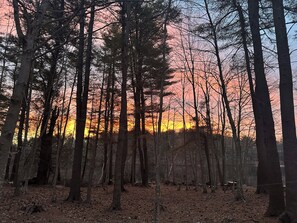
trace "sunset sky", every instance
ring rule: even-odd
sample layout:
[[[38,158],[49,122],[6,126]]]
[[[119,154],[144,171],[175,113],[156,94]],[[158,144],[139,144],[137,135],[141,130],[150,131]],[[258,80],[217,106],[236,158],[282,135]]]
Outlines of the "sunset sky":
[[[162,128],[165,132],[168,129],[182,129],[181,102],[182,88],[180,80],[180,72],[176,71],[175,79],[179,82],[168,89],[175,94],[166,100],[165,104],[169,109],[168,104],[170,104],[170,110],[163,114],[163,124]],[[277,68],[267,70],[267,78],[270,85],[270,90],[277,133],[277,138],[281,139],[280,111],[279,104],[278,79],[278,73]],[[13,24],[12,9],[8,5],[6,0],[0,0],[0,32],[5,34],[10,32],[14,33]],[[296,33],[297,28],[293,26],[287,26],[290,31],[289,35],[291,55],[293,67],[293,73],[296,81],[297,73],[297,40],[292,38]],[[170,42],[174,50],[171,55],[171,63],[174,68],[180,65],[179,57],[180,33],[176,28],[171,28],[174,37]],[[186,116],[187,128],[191,128],[194,124],[192,119],[194,112],[192,107],[193,101],[191,89],[188,83],[185,88],[186,108]],[[250,103],[247,107],[246,113],[247,113],[242,125],[246,135],[248,127],[252,121],[252,117]],[[211,96],[213,98],[211,106],[213,110],[213,114],[214,126],[217,119],[217,105],[214,103],[218,96],[213,89]],[[68,126],[68,133],[72,134],[75,125],[74,116],[72,116]],[[202,91],[198,91],[200,102],[202,99]],[[264,42],[265,47],[271,48],[271,44]],[[236,88],[232,89],[231,83],[229,91],[234,91],[236,94]],[[195,55],[198,61],[199,59],[199,55]],[[173,118],[175,118],[174,125],[173,124]],[[297,105],[297,96],[295,99]],[[74,104],[72,110],[75,110]],[[237,86],[235,82],[233,86]],[[296,115],[297,113],[297,109],[295,109]],[[133,119],[133,116],[128,118]],[[89,130],[86,127],[86,132]],[[275,46],[274,48],[270,50],[275,50]],[[131,124],[130,129],[133,127]],[[276,62],[276,57],[274,59]],[[88,126],[87,122],[86,126]]]

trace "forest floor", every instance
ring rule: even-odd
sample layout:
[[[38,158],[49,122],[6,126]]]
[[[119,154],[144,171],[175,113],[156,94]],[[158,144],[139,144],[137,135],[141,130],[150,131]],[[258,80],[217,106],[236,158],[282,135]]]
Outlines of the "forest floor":
[[[5,193],[4,198],[0,202],[0,222],[36,222],[71,223],[94,222],[103,223],[107,222],[112,223],[146,223],[151,222],[153,214],[154,200],[154,193],[155,191],[153,186],[146,188],[126,185],[127,192],[122,194],[122,211],[112,212],[108,210],[112,199],[112,186],[106,187],[105,190],[101,187],[94,188],[92,192],[92,201],[90,204],[84,203],[75,203],[63,201],[68,196],[69,188],[60,186],[57,189],[58,200],[54,204],[51,200],[52,194],[52,188],[48,186],[41,187],[33,186],[29,186],[29,192],[18,197],[13,197],[13,188],[9,186],[4,186]],[[162,185],[161,189],[162,193],[162,202],[165,210],[161,214],[161,223],[244,223],[242,222],[274,223],[278,222],[276,218],[264,218],[263,214],[266,208],[268,199],[267,195],[261,195],[255,194],[255,188],[249,187],[244,188],[246,202],[234,201],[233,192],[229,190],[224,193],[220,188],[214,193],[203,194],[202,192],[197,192],[192,189],[186,190],[183,186],[179,191],[177,186],[170,186]],[[33,204],[41,205],[45,211],[30,214],[23,210]],[[83,199],[86,194],[86,188],[82,188]]]

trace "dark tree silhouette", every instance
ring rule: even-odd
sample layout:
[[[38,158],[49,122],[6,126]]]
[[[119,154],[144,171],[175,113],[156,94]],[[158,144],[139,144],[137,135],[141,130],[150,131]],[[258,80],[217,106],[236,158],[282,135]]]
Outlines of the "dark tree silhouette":
[[[296,131],[294,110],[293,89],[292,73],[290,56],[284,11],[283,2],[282,0],[272,0],[273,14],[275,29],[277,45],[278,58],[280,78],[280,95],[281,113],[282,127],[283,141],[284,157],[286,180],[286,208],[284,214],[280,218],[281,221],[285,223],[290,223],[297,222],[297,170],[297,148]]]
[[[122,32],[121,60],[122,83],[121,86],[121,103],[120,107],[121,107],[119,128],[118,143],[116,153],[115,166],[114,183],[113,198],[112,203],[110,209],[113,210],[121,210],[121,199],[123,172],[125,158],[127,151],[127,107],[127,92],[128,57],[128,44],[129,24],[130,4],[127,0],[123,0],[121,4],[120,20]]]

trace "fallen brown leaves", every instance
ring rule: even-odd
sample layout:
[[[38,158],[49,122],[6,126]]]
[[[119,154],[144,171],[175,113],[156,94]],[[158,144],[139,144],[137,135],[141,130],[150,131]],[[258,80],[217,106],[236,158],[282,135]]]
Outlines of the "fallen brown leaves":
[[[63,201],[68,196],[69,188],[63,187],[57,188],[57,195],[58,201],[55,203],[51,202],[52,187],[30,187],[28,194],[17,197],[13,197],[13,188],[6,186],[6,197],[0,203],[0,222],[39,222],[70,223],[93,222],[103,223],[107,222],[112,223],[142,223],[151,222],[153,214],[154,200],[154,187],[147,188],[139,187],[126,186],[127,192],[123,193],[122,200],[122,211],[112,212],[108,210],[112,197],[112,191],[113,187],[107,187],[105,191],[99,187],[93,189],[93,195],[91,204],[83,203],[72,203]],[[219,189],[214,193],[203,194],[192,189],[187,191],[183,188],[177,192],[177,187],[162,185],[162,202],[165,209],[161,215],[161,222],[168,223],[241,223],[252,223],[256,222],[261,223],[276,223],[277,219],[263,217],[267,204],[268,196],[255,194],[255,189],[250,187],[245,189],[245,194],[246,202],[235,201],[231,190],[225,193]],[[45,211],[37,213],[29,214],[23,211],[25,207],[29,206],[32,204],[41,205]],[[86,193],[86,189],[82,187],[83,197]]]

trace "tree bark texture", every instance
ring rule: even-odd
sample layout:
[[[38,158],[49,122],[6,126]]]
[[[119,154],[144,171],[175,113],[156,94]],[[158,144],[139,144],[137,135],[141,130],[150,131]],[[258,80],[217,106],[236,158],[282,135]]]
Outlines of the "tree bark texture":
[[[121,88],[121,107],[119,128],[118,143],[116,153],[115,168],[114,179],[114,183],[113,198],[110,210],[121,210],[121,199],[123,171],[123,162],[125,154],[127,150],[127,91],[127,82],[128,60],[128,42],[129,24],[128,20],[129,14],[129,5],[130,3],[125,0],[121,4],[121,17],[122,35],[121,58],[122,83]]]
[[[254,51],[255,81],[256,85],[255,91],[252,95],[254,113],[256,125],[256,139],[259,162],[258,171],[259,177],[264,177],[260,180],[264,183],[264,188],[267,188],[269,192],[269,205],[265,215],[272,216],[278,216],[284,209],[284,198],[282,180],[280,165],[275,135],[274,123],[268,87],[265,75],[264,66],[262,47],[259,25],[259,2],[249,0],[249,13]],[[247,54],[245,58],[249,58]],[[250,86],[252,82],[250,79]]]
[[[280,78],[280,95],[281,113],[282,127],[283,141],[284,157],[286,181],[286,205],[285,212],[280,219],[284,222],[297,223],[297,150],[296,130],[294,111],[293,85],[291,64],[285,18],[284,13],[283,0],[272,0],[274,24],[275,28],[277,47],[278,58]]]
[[[2,195],[2,187],[4,180],[7,161],[10,148],[12,144],[12,141],[21,106],[23,98],[24,100],[25,92],[31,70],[32,58],[33,60],[35,49],[35,42],[39,34],[43,21],[44,17],[49,1],[47,0],[43,0],[40,4],[36,18],[31,24],[26,24],[30,27],[27,27],[27,33],[24,35],[22,32],[20,25],[20,18],[18,6],[18,1],[14,0],[13,2],[15,19],[16,23],[17,32],[19,37],[23,42],[23,51],[21,57],[21,65],[19,70],[19,74],[14,88],[7,113],[6,119],[2,128],[2,131],[0,139],[0,158],[1,156],[0,169],[1,172],[0,177],[0,192]]]

